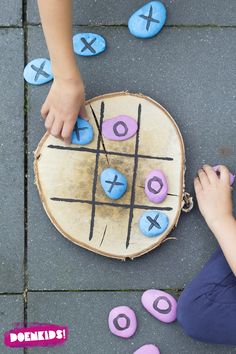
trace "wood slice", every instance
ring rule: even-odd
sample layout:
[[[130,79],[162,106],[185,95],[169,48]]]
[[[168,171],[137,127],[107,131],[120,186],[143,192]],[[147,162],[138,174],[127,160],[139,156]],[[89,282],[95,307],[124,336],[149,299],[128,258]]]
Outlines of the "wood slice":
[[[86,107],[90,123],[94,129],[94,140],[86,146],[74,145],[67,146],[61,141],[46,133],[40,142],[35,154],[34,166],[36,181],[42,203],[49,218],[62,235],[74,243],[99,254],[109,257],[121,259],[134,258],[142,255],[159,246],[177,224],[181,211],[184,189],[185,154],[182,136],[174,120],[164,108],[152,99],[140,94],[133,94],[125,92],[118,92],[97,97],[86,102]],[[138,120],[138,113],[140,117],[139,132],[127,141],[112,141],[100,136],[90,107],[92,107],[99,122],[121,115],[126,115]],[[100,173],[110,165],[125,175],[128,182],[128,188],[126,194],[119,200],[111,200],[105,195],[100,184]],[[148,208],[162,210],[169,216],[169,225],[167,229],[161,236],[150,238],[144,236],[139,229],[139,219]],[[167,177],[169,189],[167,198],[160,204],[154,204],[147,199],[144,190],[145,179],[148,173],[155,169],[162,169]],[[134,168],[136,164],[136,169],[134,177]]]

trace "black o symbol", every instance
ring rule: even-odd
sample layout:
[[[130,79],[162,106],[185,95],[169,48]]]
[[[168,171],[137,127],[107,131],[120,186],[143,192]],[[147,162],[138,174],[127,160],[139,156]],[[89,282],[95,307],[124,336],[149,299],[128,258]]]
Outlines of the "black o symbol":
[[[128,132],[128,128],[125,122],[121,121],[116,122],[113,126],[113,131],[116,136],[121,137],[126,136]],[[124,128],[124,132],[119,132],[118,130],[118,126],[122,126]]]
[[[116,329],[119,330],[125,330],[129,328],[130,326],[130,320],[128,316],[124,314],[121,314],[117,316],[113,321],[113,323]],[[121,318],[125,318],[126,322],[126,323],[125,327],[121,327],[118,322],[118,320]]]
[[[154,310],[155,310],[160,313],[164,314],[168,314],[171,310],[172,309],[172,305],[170,301],[167,297],[163,296],[158,297],[154,302],[153,305]],[[160,309],[158,306],[158,304],[160,300],[164,300],[168,303],[169,307],[166,309]]]
[[[148,180],[148,184],[147,186],[150,192],[154,194],[158,194],[162,189],[163,187],[163,183],[161,179],[162,178],[160,178],[156,176],[154,176],[154,177]],[[152,187],[152,183],[154,182],[158,182],[160,186],[158,190],[157,190],[153,188]]]

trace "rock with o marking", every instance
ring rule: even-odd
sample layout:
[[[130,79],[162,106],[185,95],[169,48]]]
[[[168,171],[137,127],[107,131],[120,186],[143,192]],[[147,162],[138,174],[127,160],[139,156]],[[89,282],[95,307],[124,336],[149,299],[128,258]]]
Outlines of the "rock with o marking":
[[[37,85],[41,85],[46,83],[52,80],[53,79],[53,75],[50,60],[49,60],[45,58],[38,58],[29,62],[26,66],[23,73],[24,77],[25,80],[30,84]]]
[[[163,322],[168,323],[174,322],[176,320],[177,302],[175,298],[173,296],[166,292],[159,290],[153,289],[149,289],[143,293],[141,300],[142,304],[147,311],[157,319]]]
[[[235,179],[235,175],[233,175],[230,171],[230,185],[232,186],[234,183]],[[213,167],[213,168],[216,173],[220,173],[220,165],[217,165]]]
[[[87,121],[84,119],[80,117],[78,117],[73,131],[71,141],[72,139],[72,144],[85,145],[89,144],[93,139],[94,137],[94,133],[92,125]]]
[[[119,337],[125,338],[129,338],[135,334],[137,327],[137,319],[135,313],[130,307],[126,306],[119,306],[112,309],[109,314],[108,321],[108,325],[111,332],[115,335]]]
[[[166,177],[163,171],[159,169],[158,169],[151,171],[146,178],[145,183],[145,193],[148,199],[152,202],[157,204],[163,202],[167,196],[168,190],[168,185]]]
[[[100,179],[101,185],[106,195],[111,199],[112,199],[116,200],[121,198],[125,193],[127,189],[127,180],[125,176],[120,172],[115,169],[111,168],[106,168],[101,174]]]
[[[121,115],[116,117],[105,120],[102,125],[102,133],[104,137],[110,140],[119,141],[127,140],[134,136],[136,133],[138,128],[137,121],[133,118],[129,116],[123,115]]]
[[[139,38],[149,38],[153,37],[159,33],[163,27],[165,23],[166,19],[166,8],[161,2],[157,1],[151,1],[143,6],[135,12],[133,14],[130,18],[128,22],[128,26],[130,33]]]
[[[169,220],[168,216],[164,213],[157,210],[149,210],[145,212],[144,212],[141,217],[139,221],[139,226],[140,230],[144,236],[149,237],[156,237],[164,233],[164,231],[168,228],[169,222]]]
[[[79,33],[73,36],[73,42],[74,52],[79,55],[82,56],[88,56],[86,57],[95,56],[105,51],[106,47],[106,41],[104,37],[98,34],[94,33]]]
[[[160,354],[159,348],[152,344],[147,344],[145,345],[144,345],[135,351],[133,354]]]

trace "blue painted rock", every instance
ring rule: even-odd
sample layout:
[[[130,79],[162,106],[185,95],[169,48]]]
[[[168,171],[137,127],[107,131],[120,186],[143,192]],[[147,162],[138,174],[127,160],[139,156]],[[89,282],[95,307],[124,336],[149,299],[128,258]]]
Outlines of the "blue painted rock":
[[[50,60],[43,58],[39,58],[33,60],[26,65],[23,75],[24,75],[24,79],[29,83],[35,85],[41,85],[46,83],[52,80],[54,78],[53,77]]]
[[[72,144],[86,145],[90,143],[93,139],[94,135],[93,128],[89,123],[89,122],[80,117],[78,117],[78,118],[73,131],[72,134]]]
[[[166,323],[170,323],[176,320],[177,302],[175,298],[168,293],[164,292],[164,291],[153,289],[149,289],[143,293],[141,300],[143,307],[152,315],[157,319],[161,321]]]
[[[232,186],[234,183],[235,179],[235,175],[233,175],[230,171],[230,185]],[[214,166],[213,168],[215,172],[219,175],[220,173],[220,165],[216,165],[218,166]]]
[[[128,24],[129,29],[131,34],[139,38],[149,38],[153,37],[159,33],[164,25],[166,20],[166,8],[161,2],[157,1],[151,1],[136,11],[130,18]]]
[[[106,40],[101,35],[93,33],[80,33],[73,36],[73,42],[74,52],[79,55],[82,56],[94,56],[99,54],[106,50]]]
[[[127,140],[135,135],[137,131],[138,127],[137,122],[134,118],[124,115],[120,115],[120,116],[105,120],[102,125],[102,133],[104,137],[110,140],[120,141]]]
[[[139,227],[141,231],[145,236],[150,237],[155,237],[161,235],[167,228],[169,224],[169,220],[167,215],[162,212],[161,212],[154,210],[149,210],[145,212],[144,212],[139,221]]]
[[[160,354],[160,351],[159,350],[155,345],[151,344],[147,344],[145,345],[144,345],[135,351],[133,354]]]
[[[104,191],[107,196],[111,199],[112,199],[116,200],[121,198],[125,193],[127,189],[127,182],[126,178],[123,174],[116,170],[112,168],[108,168],[104,170],[103,171],[100,177],[101,184]]]
[[[166,197],[168,192],[168,185],[167,180],[162,170],[157,169],[152,171],[151,171],[146,178],[145,183],[145,193],[147,197],[151,202],[156,203],[160,203],[165,200]]]
[[[119,337],[125,338],[129,338],[135,334],[137,327],[137,321],[136,316],[134,312],[130,307],[126,306],[120,306],[112,309],[109,314],[108,321],[109,328],[111,332],[115,335]]]

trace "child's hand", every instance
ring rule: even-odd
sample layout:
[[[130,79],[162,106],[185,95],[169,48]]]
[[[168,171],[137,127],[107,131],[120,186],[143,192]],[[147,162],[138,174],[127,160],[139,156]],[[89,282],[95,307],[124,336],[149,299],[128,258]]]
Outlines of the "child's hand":
[[[48,95],[42,107],[41,112],[42,117],[45,119],[45,126],[48,132],[54,136],[63,139],[66,144],[69,144],[71,141],[71,135],[77,118],[79,114],[84,118],[86,118],[86,113],[84,105],[84,86],[82,81],[80,77],[75,76],[75,78],[71,79],[67,79],[55,78]]]
[[[230,181],[230,177],[228,169],[224,166],[220,166],[219,172],[221,173],[219,177],[210,165],[204,165],[203,168],[198,171],[198,177],[195,178],[194,185],[197,199],[199,207],[201,213],[205,219],[209,227],[212,229],[230,216],[232,219],[232,202]]]

